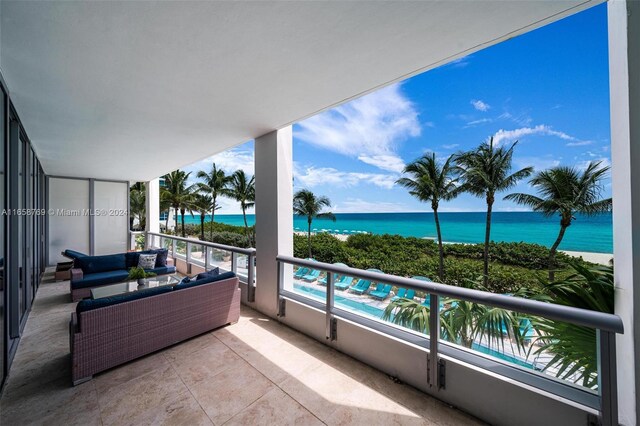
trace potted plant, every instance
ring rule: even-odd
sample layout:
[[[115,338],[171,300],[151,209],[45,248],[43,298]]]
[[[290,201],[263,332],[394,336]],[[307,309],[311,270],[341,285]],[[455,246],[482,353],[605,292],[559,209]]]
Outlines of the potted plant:
[[[156,276],[156,274],[152,272],[147,272],[141,267],[133,267],[129,269],[129,274],[128,278],[130,281],[137,280],[138,285],[141,286],[145,284],[145,279],[151,277]]]

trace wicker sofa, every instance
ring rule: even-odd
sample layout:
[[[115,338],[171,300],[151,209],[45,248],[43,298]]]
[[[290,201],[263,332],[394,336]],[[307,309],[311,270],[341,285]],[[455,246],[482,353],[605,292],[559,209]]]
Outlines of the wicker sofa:
[[[240,312],[240,291],[237,277],[232,272],[171,286],[160,287],[108,298],[82,301],[71,316],[70,327],[70,346],[72,362],[72,381],[74,385],[90,380],[94,374],[108,369],[219,327],[238,321]]]
[[[98,256],[89,256],[81,254],[74,258],[74,268],[71,269],[70,288],[71,297],[74,302],[91,296],[91,289],[97,287],[111,284],[126,281],[128,277],[128,269],[138,265],[139,254],[157,254],[157,260],[154,268],[146,270],[159,275],[175,273],[176,269],[173,263],[173,259],[169,258],[167,249],[156,249],[136,252],[129,252]]]

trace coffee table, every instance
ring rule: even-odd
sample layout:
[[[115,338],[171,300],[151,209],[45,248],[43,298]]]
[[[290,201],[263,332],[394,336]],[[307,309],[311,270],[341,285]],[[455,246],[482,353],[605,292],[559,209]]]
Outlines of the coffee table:
[[[95,299],[114,296],[119,294],[130,293],[150,288],[153,288],[165,286],[172,286],[178,284],[181,278],[176,275],[163,275],[144,279],[144,285],[138,285],[137,280],[129,281],[116,284],[98,287],[91,289],[91,298]]]

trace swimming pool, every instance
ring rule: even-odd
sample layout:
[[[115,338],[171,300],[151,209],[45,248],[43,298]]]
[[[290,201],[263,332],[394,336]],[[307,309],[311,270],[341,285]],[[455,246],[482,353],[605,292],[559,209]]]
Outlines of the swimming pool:
[[[379,320],[383,317],[384,310],[368,304],[350,299],[343,296],[336,292],[334,296],[334,301],[335,305],[360,314],[364,314]],[[535,369],[534,364],[511,355],[505,354],[489,347],[475,343],[473,343],[471,350],[473,350],[528,369]],[[294,283],[294,290],[324,302],[326,299],[326,292],[321,290],[298,283]]]

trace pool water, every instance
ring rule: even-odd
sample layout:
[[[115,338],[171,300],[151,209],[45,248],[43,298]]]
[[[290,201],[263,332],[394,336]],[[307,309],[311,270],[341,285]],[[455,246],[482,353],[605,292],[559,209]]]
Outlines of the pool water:
[[[380,320],[383,316],[384,310],[365,303],[356,301],[345,297],[336,292],[334,296],[334,302],[336,306],[346,308],[351,311],[373,317]],[[498,351],[486,346],[473,343],[471,350],[479,352],[522,367],[530,369],[534,369],[534,365],[521,359],[515,357]],[[318,299],[324,302],[326,299],[326,292],[321,290],[317,289],[294,282],[294,291],[302,293],[315,299]]]

